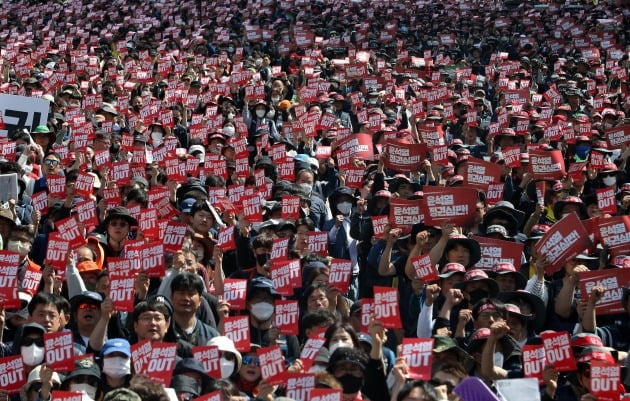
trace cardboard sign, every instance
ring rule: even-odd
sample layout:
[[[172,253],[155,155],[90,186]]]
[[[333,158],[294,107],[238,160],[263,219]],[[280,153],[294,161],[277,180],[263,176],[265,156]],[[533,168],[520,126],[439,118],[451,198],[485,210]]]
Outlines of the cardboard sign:
[[[240,352],[248,352],[250,349],[250,339],[249,316],[229,316],[224,318],[224,334],[234,342],[236,349]]]
[[[80,222],[87,226],[98,226],[99,222],[97,213],[96,202],[93,200],[89,199],[75,204],[74,210],[76,213]]]
[[[486,270],[491,270],[500,263],[509,263],[514,265],[517,271],[520,269],[524,244],[517,242],[513,242],[485,237],[473,236],[474,239],[479,243],[481,251],[481,259],[475,264],[475,268]]]
[[[339,389],[315,388],[310,391],[310,401],[342,401],[342,391],[343,390]]]
[[[154,381],[165,386],[169,387],[176,360],[176,352],[177,344],[173,343],[159,342],[153,342],[151,345],[151,351],[148,362],[145,366],[144,370],[140,372],[135,372],[138,374],[146,374]]]
[[[309,252],[311,252],[326,256],[328,255],[328,232],[314,231],[309,231],[307,239],[307,245]]]
[[[44,333],[44,348],[46,365],[51,369],[58,372],[71,372],[74,368],[74,354],[73,335],[71,331],[61,331],[63,332],[48,333]]]
[[[475,188],[482,191],[486,191],[491,183],[496,182],[500,182],[503,168],[501,165],[488,162],[475,158],[470,158],[466,163],[466,171],[464,175],[464,182],[467,187]]]
[[[315,373],[308,373],[286,372],[286,397],[290,398],[297,401],[310,401],[310,391],[315,388]]]
[[[76,194],[84,199],[88,199],[93,193],[93,188],[95,180],[95,177],[89,174],[85,173],[80,173],[77,178],[75,185]]]
[[[374,298],[363,298],[359,301],[361,301],[361,332],[368,332],[369,324],[371,320],[374,316]]]
[[[354,134],[346,137],[340,142],[336,144],[337,152],[342,151],[349,151],[351,156],[353,156],[358,159],[370,161],[374,159],[373,143],[371,134]]]
[[[61,233],[57,232],[51,232],[49,236],[46,252],[46,263],[58,269],[66,269],[67,259],[68,253],[70,248],[69,241],[63,239]]]
[[[597,236],[602,244],[611,247],[619,246],[630,243],[630,216],[625,215],[623,216],[618,216],[607,218],[598,218]]]
[[[402,229],[404,233],[409,233],[413,225],[422,222],[423,214],[422,200],[410,200],[398,198],[390,198],[390,207],[389,222],[392,228],[398,228]]]
[[[166,227],[162,241],[164,246],[164,251],[170,253],[174,253],[180,250],[183,244],[187,229],[188,228],[186,224],[169,221]]]
[[[473,225],[476,211],[477,190],[473,188],[459,187],[424,187],[424,201],[422,204],[422,211],[425,217],[425,224],[438,227],[442,224],[446,222],[461,226],[468,226]]]
[[[27,292],[32,295],[38,292],[40,283],[42,278],[43,274],[42,272],[30,266],[25,270],[23,281],[22,279],[22,290]]]
[[[25,370],[23,359],[21,355],[11,356],[3,358],[0,358],[0,386],[10,395],[19,393],[22,386],[26,384],[27,376]]]
[[[65,391],[61,391],[53,390],[51,393],[51,401],[82,401],[83,397],[83,393],[79,392]]]
[[[162,242],[152,242],[142,246],[139,251],[140,255],[141,269],[151,278],[160,278],[165,276],[165,267],[164,248]]]
[[[31,131],[38,126],[46,123],[48,115],[50,101],[45,99],[27,96],[21,96],[9,94],[0,94],[0,116],[2,116],[3,126],[0,132],[0,137],[6,137],[8,132],[24,128]]]
[[[486,195],[486,202],[488,206],[492,206],[501,201],[504,200],[504,189],[505,183],[490,183],[485,191]]]
[[[604,361],[594,360],[590,362],[590,393],[596,396],[598,400],[607,401],[618,401],[623,393],[622,379],[621,372],[621,368],[618,364],[614,364]]]
[[[230,309],[239,311],[241,310],[245,310],[246,306],[246,299],[247,279],[224,279],[224,285],[223,300],[230,304]]]
[[[438,280],[439,278],[436,270],[431,261],[429,253],[424,255],[421,255],[411,258],[410,261],[418,278],[420,278],[424,283],[430,283]]]
[[[544,344],[535,345],[527,344],[522,347],[522,355],[524,376],[528,378],[534,378],[538,380],[539,384],[544,384],[543,375],[543,371],[546,364],[546,358]]]
[[[583,250],[590,247],[591,243],[584,227],[575,213],[571,213],[552,226],[536,244],[536,252],[540,255],[544,255],[550,263],[546,269],[546,274],[552,274],[560,269],[563,265],[565,261],[574,257]]]
[[[386,227],[389,223],[389,215],[382,215],[380,216],[370,216],[371,221],[374,235],[375,238],[379,239],[383,237]]]
[[[534,180],[561,180],[566,173],[564,161],[561,150],[556,150],[548,151],[536,149],[530,149],[528,152],[530,156],[529,172],[532,173]]]
[[[418,171],[421,167],[427,151],[425,145],[421,144],[411,144],[397,140],[386,140],[385,147],[388,156],[385,160],[385,167],[396,171],[407,172]]]
[[[295,288],[299,288],[302,286],[301,279],[301,268],[299,259],[273,261],[270,270],[270,275],[274,285],[274,287],[281,295],[289,297],[293,296]]]
[[[273,240],[271,254],[271,260],[285,260],[288,258],[289,242],[289,238],[277,238]]]
[[[374,318],[383,322],[385,328],[397,329],[402,328],[401,317],[399,308],[398,293],[398,289],[396,288],[374,286]]]
[[[278,346],[271,346],[257,349],[256,351],[258,358],[259,356],[262,378],[268,380],[272,384],[276,384],[277,376],[285,371],[285,366],[284,359],[281,348]]]
[[[224,401],[223,396],[223,394],[221,390],[217,390],[217,391],[212,392],[193,399],[193,401]]]
[[[110,272],[109,277],[109,297],[112,301],[115,311],[132,312],[134,308],[134,298],[135,292],[134,287],[135,281],[135,277],[121,276]]]
[[[281,200],[282,204],[282,208],[281,217],[288,220],[295,220],[299,219],[300,215],[300,197],[298,196],[287,195],[283,195]]]
[[[630,284],[630,269],[623,269],[611,269],[582,272],[578,273],[580,280],[580,286],[582,297],[590,295],[593,287],[598,286],[604,287],[605,291],[602,297],[596,304],[596,314],[609,314],[624,313],[624,309],[621,303],[623,288]]]
[[[402,354],[408,367],[408,373],[410,378],[416,380],[430,380],[433,355],[433,348],[434,338],[404,338],[402,345]]]
[[[350,282],[352,275],[352,263],[350,260],[340,259],[332,259],[330,266],[330,270],[328,284],[333,287],[337,289],[342,293],[346,293],[348,290]]]
[[[59,175],[49,175],[45,177],[45,178],[49,196],[56,199],[64,199],[66,194],[66,180],[65,176]]]
[[[58,233],[59,232],[62,238],[69,241],[69,245],[70,249],[75,249],[84,245],[88,243],[85,237],[82,233],[75,216],[72,216],[65,219],[55,222],[55,226]]]
[[[225,227],[220,230],[218,234],[217,246],[218,246],[225,252],[236,249],[236,244],[235,240],[234,235],[235,226],[228,226],[230,227]]]
[[[512,147],[508,147],[501,150],[502,156],[504,160],[506,165],[511,168],[521,167],[521,149],[517,146]]]
[[[609,149],[619,149],[630,142],[630,124],[624,125],[606,129],[605,134]]]
[[[540,334],[543,342],[547,364],[551,365],[560,372],[572,371],[577,369],[576,363],[570,344],[570,337],[568,332],[545,332]]]
[[[193,358],[201,363],[204,368],[205,373],[209,376],[216,378],[221,377],[220,356],[219,352],[218,347],[212,346],[196,346],[192,348]]]
[[[597,202],[598,206],[602,213],[607,213],[613,215],[617,214],[617,205],[616,200],[615,191],[613,187],[607,187],[600,189],[596,189],[596,194]]]
[[[275,324],[282,334],[289,335],[297,335],[299,331],[298,325],[299,321],[299,305],[297,300],[275,300]]]
[[[313,365],[314,361],[325,342],[325,338],[310,337],[306,342],[304,346],[300,355],[300,359],[302,363],[306,372]]]
[[[496,380],[496,384],[497,390],[501,397],[506,401],[520,401],[524,400],[531,401],[541,401],[541,398],[539,388],[539,384],[536,379],[528,378],[515,378],[511,379]]]

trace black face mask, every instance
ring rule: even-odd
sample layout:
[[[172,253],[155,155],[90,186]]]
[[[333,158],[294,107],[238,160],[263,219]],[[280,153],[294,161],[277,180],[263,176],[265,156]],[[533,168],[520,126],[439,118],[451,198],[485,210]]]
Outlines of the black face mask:
[[[357,393],[361,388],[363,384],[363,377],[357,377],[351,374],[346,374],[336,379],[342,384],[343,390],[343,394],[350,394]]]
[[[266,262],[270,259],[271,255],[267,253],[263,254],[260,254],[256,255],[256,259],[259,266],[264,266]]]
[[[469,299],[469,304],[472,305],[476,304],[477,302],[486,297],[488,297],[488,292],[482,289],[477,289],[470,292],[469,293],[470,301]]]
[[[119,152],[120,148],[120,144],[111,144],[109,150],[109,152],[113,154],[117,154]]]

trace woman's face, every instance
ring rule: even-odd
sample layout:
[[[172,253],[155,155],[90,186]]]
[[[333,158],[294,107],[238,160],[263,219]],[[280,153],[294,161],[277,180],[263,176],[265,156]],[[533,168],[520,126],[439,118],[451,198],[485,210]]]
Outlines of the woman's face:
[[[328,280],[329,276],[327,274],[323,274],[323,273],[315,277],[312,282],[313,285],[322,284],[328,284]]]
[[[296,241],[295,244],[296,249],[301,250],[306,249],[308,245],[308,236],[309,230],[307,226],[303,225],[297,227]]]
[[[466,247],[460,244],[455,244],[455,246],[447,252],[446,259],[447,257],[448,262],[454,262],[459,263],[465,266],[468,266],[470,259],[470,250]]]
[[[255,382],[261,379],[261,372],[260,363],[258,358],[255,352],[249,352],[243,356],[243,362],[241,367],[239,373],[240,378],[248,382]]]
[[[331,337],[330,342],[332,344],[339,342],[342,342],[348,344],[353,344],[353,342],[352,338],[348,332],[344,329],[340,328],[335,331]]]
[[[129,222],[123,219],[112,219],[109,223],[107,227],[107,231],[109,236],[111,240],[118,242],[122,242],[123,240],[127,239],[130,227]]]

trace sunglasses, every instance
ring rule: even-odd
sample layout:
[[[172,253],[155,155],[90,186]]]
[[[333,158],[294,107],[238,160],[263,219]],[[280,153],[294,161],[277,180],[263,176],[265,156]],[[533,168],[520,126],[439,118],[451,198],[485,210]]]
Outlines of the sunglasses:
[[[37,338],[25,337],[22,342],[22,345],[27,347],[32,345],[34,344],[39,347],[44,347],[44,340],[41,338]]]
[[[85,309],[92,310],[97,310],[98,308],[98,306],[93,304],[87,303],[83,303],[79,305],[78,309],[83,310],[87,310]]]
[[[248,356],[244,356],[242,359],[243,366],[244,365],[248,365],[252,363],[255,365],[253,366],[260,366],[260,361],[258,357]]]
[[[59,161],[50,159],[46,159],[45,161],[44,159],[44,164],[49,167],[55,167],[59,165]]]

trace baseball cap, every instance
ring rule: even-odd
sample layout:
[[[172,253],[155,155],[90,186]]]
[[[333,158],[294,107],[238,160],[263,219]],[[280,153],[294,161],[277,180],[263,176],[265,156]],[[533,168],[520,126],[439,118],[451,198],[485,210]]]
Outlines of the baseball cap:
[[[130,344],[126,339],[118,338],[109,339],[104,345],[101,351],[102,355],[108,355],[115,352],[119,352],[131,357]]]

